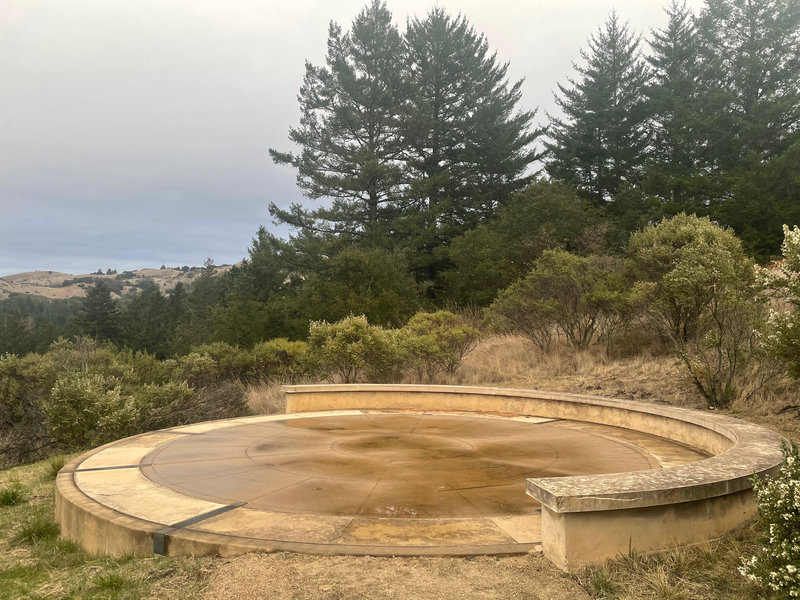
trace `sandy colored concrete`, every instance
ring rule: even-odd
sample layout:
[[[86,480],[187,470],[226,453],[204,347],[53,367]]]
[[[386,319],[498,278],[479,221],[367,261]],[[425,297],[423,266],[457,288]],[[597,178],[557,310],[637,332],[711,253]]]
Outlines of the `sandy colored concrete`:
[[[164,443],[142,460],[141,472],[154,483],[189,496],[224,505],[246,501],[248,508],[277,512],[340,516],[442,518],[531,514],[539,509],[538,503],[525,494],[525,478],[563,475],[637,471],[661,466],[642,448],[612,437],[613,432],[600,426],[579,428],[565,427],[561,421],[525,421],[457,415],[361,413],[328,417],[318,416],[223,427]],[[703,456],[674,445],[695,460]]]
[[[98,552],[148,554],[152,551],[136,527],[152,540],[159,530],[167,553],[217,553],[228,555],[255,549],[280,549],[329,554],[365,554],[386,555],[520,553],[541,551],[540,504],[524,492],[526,477],[655,469],[666,463],[690,463],[706,456],[701,452],[637,432],[540,417],[502,417],[471,414],[362,411],[327,411],[311,414],[251,417],[175,428],[131,438],[98,449],[68,464],[59,477],[59,520],[65,535]],[[109,543],[114,527],[119,528],[119,539]]]
[[[406,410],[465,409],[487,413],[549,416],[575,422],[577,430],[597,424],[611,425],[635,433],[655,435],[706,452],[712,456],[685,464],[678,454],[675,461],[663,461],[664,469],[630,470],[620,473],[532,477],[527,479],[527,493],[542,504],[542,543],[545,555],[564,570],[600,561],[634,550],[645,552],[664,549],[671,545],[696,543],[719,536],[747,522],[756,513],[750,484],[754,474],[763,477],[775,474],[782,460],[780,435],[759,426],[718,414],[589,396],[526,390],[455,386],[345,385],[287,386],[287,406],[291,411],[380,407]],[[671,450],[651,444],[651,451],[669,454]]]
[[[200,423],[135,437],[94,450],[70,463],[59,476],[57,516],[66,536],[93,550],[147,552],[142,533],[162,552],[229,555],[256,549],[336,554],[399,555],[463,555],[543,552],[560,567],[568,569],[632,550],[647,551],[709,539],[743,524],[754,512],[749,477],[772,473],[781,462],[780,436],[760,427],[715,414],[601,398],[531,391],[449,386],[356,386],[295,386],[288,388],[288,407],[307,412]],[[83,537],[113,536],[116,530],[121,539],[111,542]]]

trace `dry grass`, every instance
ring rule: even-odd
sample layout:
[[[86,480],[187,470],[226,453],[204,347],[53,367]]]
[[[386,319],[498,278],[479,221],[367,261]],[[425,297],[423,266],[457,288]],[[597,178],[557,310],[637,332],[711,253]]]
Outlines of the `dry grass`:
[[[755,525],[751,525],[722,539],[693,547],[680,547],[661,554],[645,556],[639,555],[624,556],[608,562],[602,567],[587,568],[579,574],[579,578],[593,598],[612,600],[652,599],[657,600],[695,600],[738,599],[767,600],[773,597],[766,591],[754,585],[738,574],[736,568],[740,563],[740,557],[753,552],[757,545],[758,531]]]
[[[340,557],[319,557],[286,553],[252,554],[223,561],[212,577],[205,598],[209,600],[232,598],[239,600],[268,599],[272,600],[311,599],[317,600],[352,599],[376,600],[403,599],[449,600],[455,598],[482,600],[511,599],[548,600],[567,598],[577,600],[590,600],[589,596],[572,577],[564,577],[542,556],[454,558],[422,557],[418,558]]]
[[[245,397],[248,407],[253,414],[278,414],[286,412],[286,400],[285,396],[281,390],[281,384],[270,382],[250,385],[246,388]]]
[[[581,393],[694,407],[703,407],[702,399],[685,376],[674,358],[667,354],[653,354],[647,353],[629,357],[612,358],[604,346],[594,346],[580,352],[563,345],[555,345],[546,353],[525,338],[507,335],[486,337],[466,358],[464,363],[448,382],[467,385],[489,385]]]

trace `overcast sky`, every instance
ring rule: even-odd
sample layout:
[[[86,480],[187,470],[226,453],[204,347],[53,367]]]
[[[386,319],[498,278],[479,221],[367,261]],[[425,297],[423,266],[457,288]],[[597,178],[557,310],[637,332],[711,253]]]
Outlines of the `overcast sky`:
[[[366,2],[362,0],[23,0],[0,0],[0,276],[30,270],[55,270],[78,274],[107,268],[122,269],[200,264],[209,256],[218,264],[240,261],[261,223],[274,231],[267,209],[270,200],[280,205],[303,200],[290,167],[272,165],[267,148],[290,149],[286,132],[300,117],[296,98],[307,60],[318,65],[324,61],[328,24],[332,19],[347,28]],[[462,12],[509,66],[512,80],[524,78],[523,108],[539,108],[539,120],[554,110],[553,89],[565,81],[587,40],[613,9],[639,34],[664,25],[664,0],[439,0],[438,4],[454,14]],[[402,30],[408,16],[423,16],[435,3],[421,0],[389,1],[388,5]],[[688,1],[697,11],[703,0]]]

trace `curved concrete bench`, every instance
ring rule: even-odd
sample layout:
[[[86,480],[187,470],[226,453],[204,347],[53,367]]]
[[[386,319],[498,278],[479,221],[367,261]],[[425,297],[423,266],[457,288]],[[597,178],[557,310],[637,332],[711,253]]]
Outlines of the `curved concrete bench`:
[[[285,387],[288,413],[340,409],[376,409],[460,411],[558,418],[610,425],[656,435],[700,449],[712,455],[707,459],[677,467],[618,474],[527,479],[527,493],[542,504],[542,545],[545,556],[565,570],[633,551],[648,552],[715,538],[748,522],[756,513],[751,484],[752,475],[769,476],[777,472],[782,461],[781,438],[776,432],[720,414],[590,396],[527,390],[453,386],[407,385],[306,385]]]

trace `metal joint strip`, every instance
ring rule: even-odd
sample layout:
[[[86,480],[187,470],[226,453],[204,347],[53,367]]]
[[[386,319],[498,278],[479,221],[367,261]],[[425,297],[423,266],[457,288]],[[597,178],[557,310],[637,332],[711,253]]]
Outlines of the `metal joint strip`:
[[[153,553],[159,555],[165,555],[166,547],[166,539],[168,535],[176,531],[190,526],[237,508],[244,506],[247,502],[239,502],[216,509],[190,518],[172,525],[165,527],[153,533]]]

